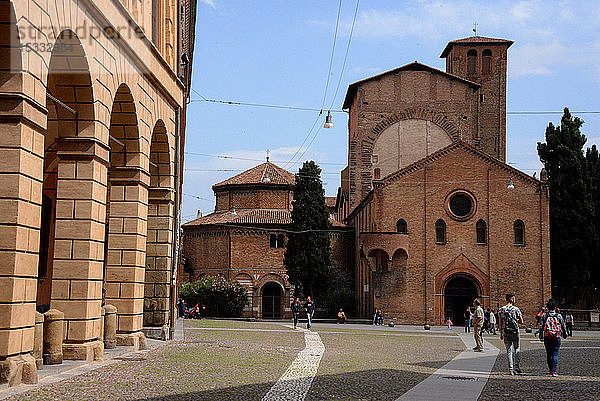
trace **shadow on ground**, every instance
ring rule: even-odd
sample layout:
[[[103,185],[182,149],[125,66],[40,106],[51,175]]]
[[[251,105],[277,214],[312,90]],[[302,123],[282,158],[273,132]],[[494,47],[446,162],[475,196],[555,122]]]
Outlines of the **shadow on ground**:
[[[307,396],[305,401],[316,400],[395,400],[411,388],[429,376],[429,374],[389,369],[375,369],[334,375],[326,375],[316,377]],[[268,391],[275,383],[269,382],[235,387],[223,388],[140,399],[137,401],[160,401],[217,400],[261,400]]]
[[[521,338],[521,365],[522,375],[508,376],[508,363],[506,353],[502,347],[491,374],[479,400],[510,400],[521,399],[544,400],[595,400],[600,399],[600,349],[580,348],[576,347],[567,340],[560,349],[558,369],[560,376],[556,378],[547,376],[546,354],[542,344],[530,344],[530,338]],[[498,341],[495,345],[500,348],[502,344]]]

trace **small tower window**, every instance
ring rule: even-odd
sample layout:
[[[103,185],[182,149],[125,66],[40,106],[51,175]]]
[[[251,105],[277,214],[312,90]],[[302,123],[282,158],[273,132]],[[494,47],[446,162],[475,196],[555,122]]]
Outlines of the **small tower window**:
[[[436,243],[441,244],[445,244],[446,242],[446,224],[444,220],[442,219],[438,219],[435,224],[436,238]]]
[[[482,74],[490,74],[491,72],[492,55],[491,50],[487,49],[482,52]]]
[[[524,222],[519,219],[514,222],[514,244],[517,245],[524,245]]]
[[[380,179],[381,177],[381,169],[378,167],[374,169],[374,179]]]
[[[467,56],[467,74],[475,74],[477,70],[477,52],[473,49],[468,51]]]
[[[399,219],[396,224],[396,232],[399,233],[406,234],[408,233],[407,228],[407,222],[403,219]]]
[[[284,248],[284,236],[283,234],[279,234],[277,237],[277,248]]]
[[[487,229],[485,221],[481,220],[477,220],[476,227],[476,243],[485,245],[487,242]]]
[[[272,248],[276,248],[277,246],[277,235],[273,234],[271,234],[270,237],[270,247]]]

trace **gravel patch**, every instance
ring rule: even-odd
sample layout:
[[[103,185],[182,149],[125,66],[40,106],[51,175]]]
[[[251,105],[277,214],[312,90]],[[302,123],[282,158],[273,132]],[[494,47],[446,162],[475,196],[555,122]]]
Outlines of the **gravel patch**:
[[[330,334],[323,332],[321,337],[325,347],[325,353],[321,361],[320,367],[306,400],[394,400],[423,380],[458,354],[464,350],[464,344],[456,336],[445,338],[422,336],[385,336],[361,332],[355,333]]]

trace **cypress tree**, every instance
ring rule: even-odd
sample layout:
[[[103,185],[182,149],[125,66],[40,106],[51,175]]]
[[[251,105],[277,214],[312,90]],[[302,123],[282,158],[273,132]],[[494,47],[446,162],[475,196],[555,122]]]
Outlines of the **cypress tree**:
[[[592,282],[596,288],[600,287],[600,258],[600,156],[596,145],[592,145],[592,147],[587,149],[586,154],[587,175],[588,185],[588,192],[591,200],[592,208],[592,223],[594,227],[595,236],[592,240],[592,247],[591,251],[592,257],[591,263],[589,268]]]
[[[593,250],[596,233],[593,223],[593,206],[589,190],[589,181],[587,177],[587,165],[583,150],[587,138],[579,131],[584,121],[572,116],[566,107],[559,127],[549,123],[545,135],[546,143],[537,143],[538,154],[547,171],[550,195],[550,224],[552,281],[553,287],[573,287],[590,285],[590,267],[593,262]]]
[[[330,244],[328,231],[332,228],[328,218],[329,214],[325,201],[323,186],[320,176],[321,170],[314,161],[306,161],[296,174],[294,187],[291,217],[292,221],[284,258],[284,264],[286,268],[290,283],[294,285],[296,296],[301,291],[306,296],[322,295],[327,287],[328,270],[331,264],[330,257]]]

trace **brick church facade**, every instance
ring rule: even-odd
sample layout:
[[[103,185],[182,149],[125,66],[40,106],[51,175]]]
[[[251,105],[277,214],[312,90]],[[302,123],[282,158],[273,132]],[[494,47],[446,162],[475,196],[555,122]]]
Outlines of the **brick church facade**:
[[[542,173],[540,181],[506,164],[506,100],[507,52],[513,41],[475,36],[449,42],[440,56],[446,59],[446,72],[415,62],[349,85],[343,106],[349,113],[348,166],[341,171],[341,185],[335,199],[326,199],[335,222],[331,236],[334,263],[352,273],[358,302],[357,317],[370,317],[376,308],[383,310],[385,319],[406,324],[442,324],[448,316],[456,323],[461,323],[463,310],[478,296],[486,308],[502,306],[506,292],[515,292],[527,323],[532,321],[538,309],[550,296],[549,212],[548,189]],[[216,212],[184,225],[184,252],[188,262],[188,281],[200,274],[222,274],[247,285],[251,294],[249,314],[258,318],[284,316],[286,304],[278,304],[279,314],[266,310],[268,297],[281,296],[288,302],[290,289],[283,266],[285,227],[290,221],[293,175],[268,162],[213,187],[217,200]]]
[[[349,138],[348,167],[341,172],[342,181],[338,196],[337,217],[355,229],[355,283],[361,316],[370,316],[375,308],[382,309],[386,318],[402,323],[421,324],[442,324],[449,316],[456,322],[462,321],[462,312],[475,296],[482,298],[484,307],[502,307],[506,292],[515,292],[527,321],[532,321],[538,308],[550,295],[549,226],[548,189],[546,184],[506,164],[506,99],[507,51],[512,41],[474,36],[449,42],[440,56],[446,60],[446,72],[416,62],[363,80],[350,85],[343,106],[349,113]]]

